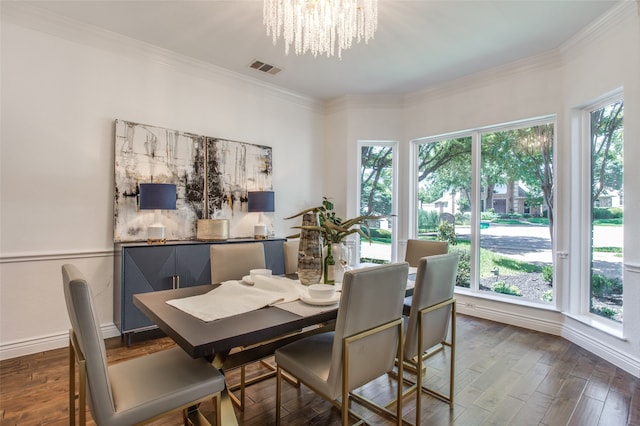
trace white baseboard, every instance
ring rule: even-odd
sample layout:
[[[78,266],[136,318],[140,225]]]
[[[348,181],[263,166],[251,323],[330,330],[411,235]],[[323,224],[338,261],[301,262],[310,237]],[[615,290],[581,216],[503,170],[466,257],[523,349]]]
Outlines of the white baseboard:
[[[69,336],[68,332],[64,332],[30,339],[12,342],[0,345],[0,360],[4,360],[32,354],[60,348],[67,347],[69,340]],[[108,338],[120,336],[120,333],[114,323],[101,326],[101,328],[104,338]]]
[[[605,344],[594,337],[587,334],[568,324],[550,320],[546,320],[518,313],[510,312],[506,312],[476,305],[472,308],[467,307],[464,303],[457,304],[457,312],[467,315],[481,318],[550,334],[560,336],[598,356],[636,377],[640,378],[640,359],[639,359]]]
[[[602,342],[569,325],[565,325],[561,336],[592,353],[610,362],[616,366],[636,377],[640,377],[640,359],[629,354],[616,350]]]
[[[507,312],[502,310],[489,308],[485,306],[474,305],[473,309],[467,307],[461,303],[457,303],[457,311],[464,314],[515,326],[560,336],[562,332],[563,324],[557,321],[548,320],[513,312]]]

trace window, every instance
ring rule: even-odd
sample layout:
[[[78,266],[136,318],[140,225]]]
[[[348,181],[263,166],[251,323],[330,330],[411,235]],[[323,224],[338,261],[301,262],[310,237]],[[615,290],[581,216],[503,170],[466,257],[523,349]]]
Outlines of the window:
[[[589,312],[622,323],[623,305],[623,269],[622,265],[623,243],[623,159],[623,100],[607,101],[604,105],[599,105],[589,110],[591,175],[590,184],[590,248],[590,285]]]
[[[420,239],[448,241],[451,248],[460,252],[461,256],[460,272],[456,284],[462,287],[470,287],[471,201],[471,158],[472,136],[461,136],[457,138],[436,140],[432,142],[420,143],[417,148],[417,203],[415,236]]]
[[[480,262],[480,291],[496,292],[536,302],[551,302],[553,298],[552,278],[553,272],[552,240],[553,232],[553,156],[554,124],[546,123],[532,126],[481,133],[481,167],[480,174],[482,207],[480,213],[481,221],[479,258]]]
[[[395,225],[397,176],[396,159],[397,142],[360,142],[359,147],[360,170],[359,181],[359,215],[381,216],[380,219],[368,221],[372,242],[370,243],[361,237],[359,250],[361,262],[386,263],[395,260],[395,256],[397,240]]]
[[[415,235],[419,238],[449,241],[451,251],[459,252],[461,257],[456,285],[474,293],[487,294],[509,300],[525,300],[529,302],[547,304],[554,300],[552,247],[553,241],[553,200],[554,184],[553,149],[555,137],[555,123],[550,117],[505,125],[489,127],[459,134],[416,141],[415,155],[417,176],[416,224]]]

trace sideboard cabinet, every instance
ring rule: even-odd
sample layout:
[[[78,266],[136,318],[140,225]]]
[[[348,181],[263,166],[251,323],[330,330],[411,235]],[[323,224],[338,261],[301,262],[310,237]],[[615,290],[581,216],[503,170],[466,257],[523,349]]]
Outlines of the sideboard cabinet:
[[[266,266],[276,274],[284,274],[283,239],[256,240],[250,239],[229,239],[231,240],[208,242],[193,241],[183,242],[171,242],[161,245],[149,245],[145,243],[124,243],[115,245],[114,276],[114,323],[125,337],[130,333],[154,327],[153,323],[133,305],[132,295],[136,294],[211,283],[210,258],[210,244],[229,244],[250,242],[264,245]]]

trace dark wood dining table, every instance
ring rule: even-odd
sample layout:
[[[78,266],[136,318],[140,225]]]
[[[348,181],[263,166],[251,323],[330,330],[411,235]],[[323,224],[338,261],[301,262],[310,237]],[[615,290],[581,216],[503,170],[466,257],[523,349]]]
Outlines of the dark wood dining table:
[[[134,305],[153,321],[162,331],[170,337],[187,353],[194,358],[204,357],[222,371],[262,359],[273,354],[277,348],[306,336],[332,330],[337,316],[338,304],[320,309],[308,315],[303,316],[275,306],[269,306],[256,310],[212,321],[206,322],[168,304],[168,300],[176,299],[205,294],[220,284],[212,284],[145,293],[135,294],[133,300]],[[234,411],[228,394],[225,390],[222,395],[223,424],[237,424]],[[412,295],[413,289],[407,289],[407,296]]]
[[[203,321],[166,303],[169,300],[204,294],[220,284],[213,284],[137,294],[133,296],[133,303],[165,333],[193,358],[205,357],[209,359],[219,368],[226,369],[245,364],[272,354],[276,348],[307,335],[331,329],[337,316],[337,304],[307,316],[302,316],[280,308],[276,305],[209,322]],[[241,347],[246,349],[230,354],[231,350]],[[409,287],[406,296],[411,296],[414,289]],[[411,273],[410,279],[415,279],[415,273]],[[310,327],[321,324],[321,327]],[[406,300],[410,305],[410,297]]]
[[[203,321],[166,303],[169,300],[204,294],[214,289],[217,285],[203,285],[134,295],[133,303],[186,352],[194,358],[204,357],[210,359],[216,367],[224,369],[231,368],[263,358],[272,353],[278,347],[309,334],[323,331],[332,325],[337,315],[337,304],[308,316],[302,316],[274,306],[265,307],[260,309],[208,322]],[[246,348],[242,350],[229,354],[233,348]],[[321,325],[324,327],[310,327],[315,325]]]
[[[307,316],[303,316],[272,306],[208,322],[203,321],[166,303],[169,300],[199,295],[209,292],[220,284],[180,288],[162,291],[137,294],[133,296],[133,303],[186,352],[194,358],[206,357],[214,366],[222,371],[262,359],[272,354],[279,347],[311,334],[332,330],[337,316],[337,304]],[[229,391],[225,390],[222,394],[222,424],[227,425],[238,425]],[[200,416],[196,407],[192,407],[196,416]]]

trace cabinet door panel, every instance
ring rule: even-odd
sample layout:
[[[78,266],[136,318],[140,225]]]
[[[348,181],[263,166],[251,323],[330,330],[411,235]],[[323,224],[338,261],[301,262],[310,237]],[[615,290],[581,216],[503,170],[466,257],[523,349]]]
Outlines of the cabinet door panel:
[[[209,244],[196,244],[192,245],[176,246],[176,270],[177,274],[180,278],[180,287],[184,287],[207,284],[211,284],[210,248]]]
[[[123,316],[122,320],[124,332],[154,325],[148,318],[134,306],[132,296],[135,294],[170,289],[172,288],[172,279],[175,274],[176,267],[175,246],[151,246],[149,247],[140,247],[126,248],[123,253],[124,270],[123,285]]]

